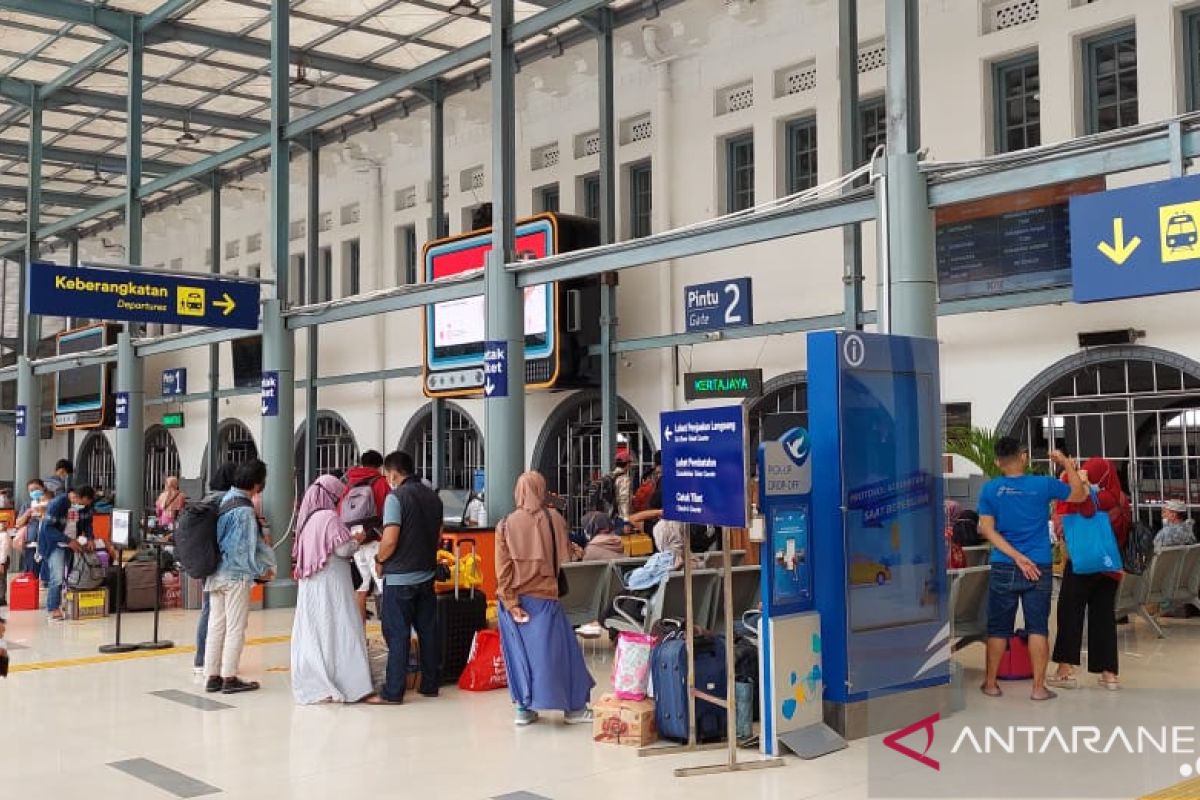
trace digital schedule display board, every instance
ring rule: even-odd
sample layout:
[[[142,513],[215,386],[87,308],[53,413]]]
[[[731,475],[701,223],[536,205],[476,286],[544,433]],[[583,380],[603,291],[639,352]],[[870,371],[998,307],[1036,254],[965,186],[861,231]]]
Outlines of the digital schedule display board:
[[[809,408],[813,458],[813,515],[817,607],[822,616],[825,645],[827,699],[849,702],[948,680],[950,660],[936,658],[940,633],[948,618],[942,499],[942,439],[937,340],[852,332],[823,332],[809,336]]]
[[[1071,197],[1105,190],[1105,179],[1098,177],[1027,190],[939,208],[935,210],[937,271],[939,299],[949,300],[1067,285],[1071,284],[1070,236],[1068,206]]]
[[[583,348],[598,340],[598,284],[593,280],[587,283],[543,284],[524,288],[525,376],[511,376],[520,388],[522,377],[526,388],[548,388],[578,379],[588,370]],[[482,394],[485,382],[486,303],[483,294],[425,306],[424,336],[424,391],[427,396],[460,397]],[[596,245],[599,241],[598,223],[593,220],[548,213],[517,222],[515,233],[515,253],[518,260],[531,260]],[[425,282],[432,282],[482,273],[492,248],[491,229],[483,229],[426,244],[423,255]]]
[[[72,368],[55,373],[54,428],[60,430],[97,428],[105,425],[111,416],[111,378],[112,366],[107,363]],[[56,336],[56,354],[61,356],[92,351],[113,343],[116,339],[110,325],[97,324],[73,330],[61,332]]]

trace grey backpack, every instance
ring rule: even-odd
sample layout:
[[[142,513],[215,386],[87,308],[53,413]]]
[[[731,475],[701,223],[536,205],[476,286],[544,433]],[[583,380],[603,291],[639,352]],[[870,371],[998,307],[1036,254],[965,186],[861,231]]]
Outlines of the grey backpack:
[[[105,570],[95,552],[74,553],[66,583],[69,588],[84,591],[96,589],[104,584],[105,576]]]
[[[382,518],[376,502],[373,486],[378,477],[369,477],[351,486],[342,500],[339,511],[339,515],[343,523],[350,528],[361,525],[367,532],[376,532],[382,523]]]

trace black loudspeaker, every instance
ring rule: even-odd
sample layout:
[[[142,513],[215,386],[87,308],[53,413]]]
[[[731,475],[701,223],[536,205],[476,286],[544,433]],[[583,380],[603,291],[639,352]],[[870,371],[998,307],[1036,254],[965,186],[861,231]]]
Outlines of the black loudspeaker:
[[[1086,332],[1078,333],[1078,343],[1081,348],[1124,345],[1132,344],[1145,336],[1145,332],[1130,328],[1117,330]]]

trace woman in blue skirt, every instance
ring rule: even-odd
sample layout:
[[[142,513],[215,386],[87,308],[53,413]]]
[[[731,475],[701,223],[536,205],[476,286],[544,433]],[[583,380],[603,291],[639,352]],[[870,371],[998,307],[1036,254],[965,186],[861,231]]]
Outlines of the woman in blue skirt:
[[[531,471],[520,476],[515,487],[515,511],[499,523],[496,536],[500,632],[511,696],[517,707],[516,724],[523,727],[539,720],[539,711],[563,710],[566,724],[591,723],[592,713],[588,704],[594,682],[588,670],[577,638],[559,602],[557,575],[562,564],[569,560],[568,523],[557,510],[548,507],[546,481],[540,473]]]

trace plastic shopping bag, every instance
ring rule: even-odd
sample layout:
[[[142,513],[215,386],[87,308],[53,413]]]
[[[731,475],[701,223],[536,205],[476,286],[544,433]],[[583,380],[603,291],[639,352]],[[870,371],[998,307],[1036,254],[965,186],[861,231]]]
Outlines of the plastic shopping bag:
[[[651,653],[657,641],[655,636],[640,633],[622,632],[618,638],[613,673],[613,688],[618,698],[625,700],[642,700],[647,696],[650,674]]]
[[[495,689],[506,688],[508,684],[505,664],[501,648],[500,633],[495,630],[481,630],[475,634],[467,666],[460,676],[458,684],[460,689],[468,691],[487,691]]]

